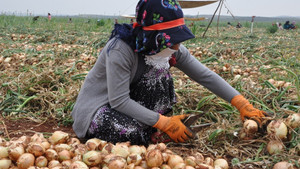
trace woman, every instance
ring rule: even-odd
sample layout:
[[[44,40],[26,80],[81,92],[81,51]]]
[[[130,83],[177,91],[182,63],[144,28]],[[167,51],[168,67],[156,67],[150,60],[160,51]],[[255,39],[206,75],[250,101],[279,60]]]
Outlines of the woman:
[[[176,0],[140,0],[137,5],[136,10],[136,23],[132,25],[123,24],[123,25],[116,24],[109,41],[100,54],[97,61],[88,74],[80,91],[75,105],[72,114],[74,120],[73,129],[79,138],[91,138],[96,137],[113,143],[120,142],[129,141],[133,144],[149,144],[152,135],[158,129],[168,134],[173,141],[178,142],[183,142],[189,139],[192,134],[190,130],[180,121],[187,115],[178,115],[167,117],[166,113],[170,112],[176,101],[174,87],[172,77],[169,71],[170,65],[175,66],[181,70],[198,83],[206,87],[213,92],[227,101],[232,103],[241,113],[242,120],[246,117],[256,117],[256,120],[260,122],[260,118],[264,116],[264,112],[254,108],[240,93],[233,88],[219,76],[207,68],[191,55],[187,49],[180,43],[189,39],[194,38],[194,36],[184,23],[183,13],[179,4]]]

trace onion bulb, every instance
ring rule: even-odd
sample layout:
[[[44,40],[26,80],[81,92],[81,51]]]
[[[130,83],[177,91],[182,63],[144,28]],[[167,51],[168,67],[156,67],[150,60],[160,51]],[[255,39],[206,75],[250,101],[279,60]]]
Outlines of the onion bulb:
[[[76,146],[72,148],[71,152],[75,155],[81,155],[85,154],[88,150],[86,145],[84,144],[76,144],[78,145],[74,145]]]
[[[161,167],[161,169],[171,169],[171,167],[166,164],[163,164]]]
[[[295,128],[300,127],[300,113],[296,113],[289,115],[285,121],[286,125],[294,129]]]
[[[204,164],[206,164],[210,166],[214,166],[214,160],[210,157],[206,157],[204,161]]]
[[[204,157],[200,152],[196,152],[196,153],[192,155],[195,157],[195,161],[198,165],[199,164],[203,163],[204,159]]]
[[[47,167],[48,161],[45,156],[40,156],[36,158],[35,162],[35,166],[40,167]]]
[[[224,159],[216,159],[214,162],[214,166],[215,168],[219,167],[221,169],[228,169],[229,167],[228,162]]]
[[[67,144],[73,147],[76,145],[81,144],[79,139],[77,138],[71,138],[69,139]]]
[[[186,164],[182,162],[178,163],[172,168],[175,169],[185,169],[186,168]]]
[[[9,157],[8,156],[8,147],[0,146],[0,159],[3,158]]]
[[[74,161],[69,167],[69,169],[89,169],[89,168],[84,162],[80,161]]]
[[[267,127],[267,133],[270,135],[274,135],[281,139],[286,139],[287,137],[287,126],[281,121],[283,120],[274,120],[270,122]]]
[[[36,157],[43,155],[45,153],[45,149],[43,145],[39,142],[32,142],[30,143],[29,143],[27,148],[27,152],[32,154]]]
[[[251,135],[257,132],[258,130],[258,125],[254,120],[248,119],[250,120],[246,120],[243,124],[244,131],[245,131],[247,135]]]
[[[116,146],[111,143],[107,143],[103,148],[101,152],[104,154],[110,154],[111,153],[113,148],[114,146]]]
[[[128,148],[129,150],[130,155],[131,153],[136,154],[137,154],[141,155],[143,152],[141,147],[137,145],[132,145]]]
[[[61,164],[60,163],[60,162],[56,160],[51,160],[48,164],[48,166],[49,168],[60,167],[63,165]]]
[[[201,163],[197,165],[197,169],[214,169],[214,167],[203,163]],[[217,168],[217,167],[216,166],[216,168]]]
[[[112,153],[119,156],[124,157],[122,158],[127,158],[127,157],[129,154],[129,149],[127,145],[122,144],[118,144],[116,145],[112,148],[111,153]]]
[[[123,169],[125,168],[127,164],[125,159],[123,158],[116,158],[118,159],[111,160],[108,164],[108,168],[111,169]]]
[[[5,158],[1,158],[0,161],[0,168],[3,169],[8,169],[10,166],[12,162],[10,159]]]
[[[69,134],[62,131],[55,131],[49,138],[49,142],[53,145],[55,145],[61,143],[66,143],[69,138]]]
[[[102,162],[102,158],[100,152],[92,150],[93,151],[89,151],[83,155],[83,160],[81,160],[89,166],[95,166],[101,163]]]
[[[19,169],[26,169],[30,167],[30,166],[34,166],[35,158],[33,154],[27,153],[22,154],[20,157],[19,157],[17,161],[17,165]]]
[[[196,160],[197,159],[193,156],[187,156],[184,161],[185,161],[185,164],[190,166],[194,166],[193,167],[197,165]]]
[[[70,160],[72,157],[70,151],[66,150],[64,150],[58,153],[58,160],[61,162],[65,160]]]
[[[268,142],[267,146],[267,150],[271,155],[282,152],[284,150],[284,146],[282,142],[277,140],[272,140]]]
[[[69,168],[72,163],[72,161],[70,160],[65,160],[61,162],[63,168]]]
[[[92,150],[97,150],[97,149],[101,142],[101,140],[97,138],[93,138],[86,141],[88,142],[84,143],[86,144],[89,151]]]
[[[163,159],[161,151],[156,149],[153,149],[147,152],[145,157],[146,159],[147,165],[150,167],[158,167],[162,165],[163,161]]]
[[[20,156],[25,153],[25,151],[23,145],[19,143],[13,144],[15,143],[11,144],[8,148],[8,155],[11,160],[16,161],[17,161]]]
[[[293,164],[289,163],[285,161],[280,162],[276,163],[273,167],[273,169],[293,169]]]
[[[58,144],[54,146],[55,151],[59,152],[65,150],[71,150],[71,146],[67,144],[61,143],[63,144]]]
[[[135,165],[139,165],[140,164],[142,160],[142,156],[139,154],[131,153],[127,158],[127,164],[132,164],[133,163]]]
[[[173,168],[179,163],[184,163],[184,161],[182,157],[178,155],[174,154],[175,155],[171,155],[169,156],[168,165],[172,168]]]
[[[49,149],[45,151],[45,156],[48,161],[57,160],[58,160],[58,156],[57,152],[53,149]]]

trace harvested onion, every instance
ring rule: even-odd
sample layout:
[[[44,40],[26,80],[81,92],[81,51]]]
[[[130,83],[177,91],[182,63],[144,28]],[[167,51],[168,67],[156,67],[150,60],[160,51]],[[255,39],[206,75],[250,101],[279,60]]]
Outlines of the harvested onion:
[[[49,138],[49,142],[54,145],[57,144],[62,143],[66,143],[69,138],[69,134],[62,131],[55,131]]]
[[[249,119],[250,120],[246,120],[243,124],[244,131],[245,131],[247,135],[251,135],[257,132],[258,131],[258,127],[257,123],[253,120]]]
[[[178,155],[170,155],[168,162],[168,165],[172,168],[173,168],[179,163],[184,163],[184,161],[182,157]]]
[[[229,167],[228,162],[224,159],[216,159],[214,162],[214,167],[217,168],[224,169],[228,169]]]
[[[286,125],[294,129],[295,128],[300,127],[300,113],[295,113],[291,115],[289,115],[285,121]]]
[[[69,169],[89,169],[89,168],[84,162],[80,161],[76,161],[72,163],[69,167]]]
[[[162,165],[163,161],[163,159],[161,151],[156,149],[153,149],[149,151],[146,154],[146,161],[148,166],[151,167],[158,167]]]
[[[26,169],[30,167],[30,166],[34,166],[35,158],[33,154],[27,153],[22,154],[20,157],[19,157],[17,161],[17,165],[19,169]]]
[[[292,164],[285,161],[280,162],[276,163],[273,167],[273,169],[293,169],[293,165]]]
[[[89,166],[95,166],[101,163],[102,162],[102,158],[100,152],[92,150],[93,151],[89,151],[83,155],[83,162],[84,162]]]
[[[287,137],[287,131],[288,133],[287,126],[281,121],[283,120],[274,120],[270,122],[267,127],[267,131],[269,135],[274,135],[281,139],[286,139]]]
[[[5,158],[1,158],[3,159],[0,159],[0,169],[8,169],[10,167],[11,163],[12,163],[10,159]]]
[[[47,157],[41,156],[40,156],[36,158],[35,162],[35,166],[40,167],[47,167],[48,161],[46,158]]]
[[[282,152],[284,150],[284,146],[282,142],[277,140],[272,140],[268,142],[267,146],[267,150],[271,155]]]

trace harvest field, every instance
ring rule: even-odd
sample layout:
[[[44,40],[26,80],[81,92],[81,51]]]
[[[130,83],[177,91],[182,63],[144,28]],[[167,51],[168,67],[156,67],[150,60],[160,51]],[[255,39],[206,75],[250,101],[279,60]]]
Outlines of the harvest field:
[[[85,77],[95,62],[99,53],[107,41],[114,24],[114,19],[101,19],[73,18],[71,23],[65,18],[53,18],[50,22],[45,18],[41,17],[33,23],[32,17],[21,17],[0,15],[0,104],[1,120],[0,136],[7,140],[25,135],[31,136],[36,132],[42,132],[46,138],[50,137],[55,130],[62,130],[75,137],[71,127],[72,121],[70,114],[80,88]],[[196,38],[183,43],[197,59],[221,76],[242,94],[256,107],[271,113],[270,119],[286,119],[289,115],[300,112],[300,44],[300,29],[286,31],[281,29],[272,34],[272,23],[266,22],[254,23],[254,29],[251,35],[250,30],[250,22],[242,22],[243,27],[239,29],[228,27],[226,23],[220,23],[218,28],[214,21],[203,39],[202,35],[205,29],[202,25],[207,25],[208,21],[200,21],[189,27],[196,36]],[[238,111],[229,104],[206,89],[194,82],[173,66],[171,70],[173,74],[178,101],[172,113],[177,114],[207,112],[205,116],[201,119],[201,123],[213,122],[212,126],[204,128],[198,135],[197,139],[182,144],[166,143],[169,149],[184,157],[197,152],[214,159],[223,158],[227,160],[231,168],[272,168],[276,162],[287,161],[299,168],[300,144],[300,128],[289,128],[288,138],[282,141],[285,149],[281,152],[270,155],[267,150],[267,144],[272,139],[265,129],[256,133],[253,138],[241,138],[239,133],[243,127]],[[119,19],[119,23],[130,22],[126,19]],[[187,26],[192,22],[187,21]]]

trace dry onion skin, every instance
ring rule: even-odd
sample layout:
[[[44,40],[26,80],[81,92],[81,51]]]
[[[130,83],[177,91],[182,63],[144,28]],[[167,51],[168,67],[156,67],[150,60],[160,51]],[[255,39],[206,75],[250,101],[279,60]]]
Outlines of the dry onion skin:
[[[293,169],[293,164],[289,163],[285,161],[280,162],[276,163],[273,167],[273,169]]]
[[[83,157],[82,161],[88,165],[89,166],[95,166],[101,163],[102,162],[102,158],[100,152],[92,150],[93,151],[89,151],[83,155]]]
[[[49,138],[49,142],[54,145],[61,143],[66,143],[69,138],[69,134],[62,131],[55,131]]]
[[[288,133],[287,127],[283,121],[281,120],[274,120],[270,122],[267,127],[267,133],[272,136],[275,136],[281,139],[282,140],[286,139],[287,137],[287,131]]]
[[[179,163],[184,163],[184,161],[182,157],[178,155],[170,155],[168,162],[168,165],[172,168],[173,168]]]
[[[163,157],[161,151],[156,149],[152,149],[146,153],[146,161],[148,166],[152,168],[153,167],[158,167],[162,165],[163,161]]]

